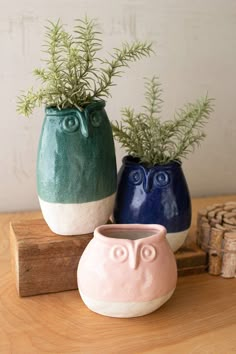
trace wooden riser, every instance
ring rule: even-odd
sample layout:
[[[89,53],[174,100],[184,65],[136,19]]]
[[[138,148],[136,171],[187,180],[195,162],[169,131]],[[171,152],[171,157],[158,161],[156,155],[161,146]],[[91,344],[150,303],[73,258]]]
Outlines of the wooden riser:
[[[60,236],[53,233],[42,218],[37,220],[25,221],[11,224],[11,230],[10,234],[12,263],[18,294],[21,296],[28,296],[77,289],[77,268],[79,260],[86,246],[93,236],[92,234],[76,236]],[[188,246],[183,248],[176,253],[176,257],[178,269],[179,276],[205,272],[207,262],[206,253],[201,250],[193,243],[187,242]]]

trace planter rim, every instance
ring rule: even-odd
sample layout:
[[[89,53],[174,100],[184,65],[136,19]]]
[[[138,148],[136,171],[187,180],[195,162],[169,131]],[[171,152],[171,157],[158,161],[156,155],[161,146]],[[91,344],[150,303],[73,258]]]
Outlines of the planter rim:
[[[166,229],[163,225],[157,224],[109,224],[105,225],[102,225],[97,227],[94,231],[94,238],[97,239],[110,243],[112,243],[116,242],[118,238],[104,235],[103,233],[109,231],[114,231],[114,236],[116,231],[153,231],[153,234],[149,236],[145,237],[146,236],[142,237],[150,241],[155,239],[155,242],[159,242],[165,239],[166,231],[167,233]],[[123,240],[131,242],[135,242],[137,240],[142,238],[132,239],[119,237],[119,240]],[[158,236],[158,241],[157,239]]]
[[[149,166],[147,164],[140,162],[140,159],[132,156],[131,155],[127,155],[122,158],[122,163],[125,165],[139,165],[145,168],[145,169],[160,168],[180,167],[182,166],[182,162],[179,160],[174,160],[169,162],[165,164],[157,164]]]
[[[82,112],[86,112],[91,110],[95,108],[100,108],[100,109],[105,107],[106,103],[104,100],[95,100],[85,106],[85,108],[81,111],[75,107],[71,108],[67,108],[59,109],[56,107],[45,107],[45,112],[47,116],[61,116],[69,113],[73,113],[77,112],[81,113]]]

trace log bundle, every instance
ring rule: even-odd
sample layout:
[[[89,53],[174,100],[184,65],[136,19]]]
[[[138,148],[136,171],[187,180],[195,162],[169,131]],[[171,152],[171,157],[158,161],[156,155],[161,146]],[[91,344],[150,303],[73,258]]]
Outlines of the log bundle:
[[[200,248],[208,253],[209,260],[208,265],[208,272],[213,275],[220,275],[225,278],[232,278],[236,276],[236,202],[228,202],[223,204],[214,204],[203,209],[198,212],[197,223],[197,242]]]

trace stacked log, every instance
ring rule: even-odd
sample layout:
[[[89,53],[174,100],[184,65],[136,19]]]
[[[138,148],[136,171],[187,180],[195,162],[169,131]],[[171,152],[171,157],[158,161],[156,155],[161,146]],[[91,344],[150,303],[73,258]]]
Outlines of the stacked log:
[[[197,219],[197,243],[199,247],[208,253],[209,257],[208,273],[214,275],[220,275],[225,278],[231,278],[236,277],[236,202],[228,202],[223,204],[215,204],[199,211]]]

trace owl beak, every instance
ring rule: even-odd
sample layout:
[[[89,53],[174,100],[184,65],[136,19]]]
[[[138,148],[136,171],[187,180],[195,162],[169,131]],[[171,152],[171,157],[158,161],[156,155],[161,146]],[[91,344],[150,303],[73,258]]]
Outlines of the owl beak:
[[[81,124],[81,131],[82,135],[86,138],[88,138],[89,134],[88,128],[87,124],[83,124],[83,127]]]
[[[130,252],[129,261],[129,265],[131,269],[135,270],[137,268],[138,264],[138,260],[136,256],[135,252]]]
[[[76,110],[76,114],[80,122],[80,126],[81,134],[86,138],[88,138],[89,134],[88,118],[87,115],[86,116],[83,112],[77,111]]]
[[[149,193],[151,191],[151,187],[150,183],[149,178],[147,178],[145,184],[144,185],[144,189],[146,193]]]

